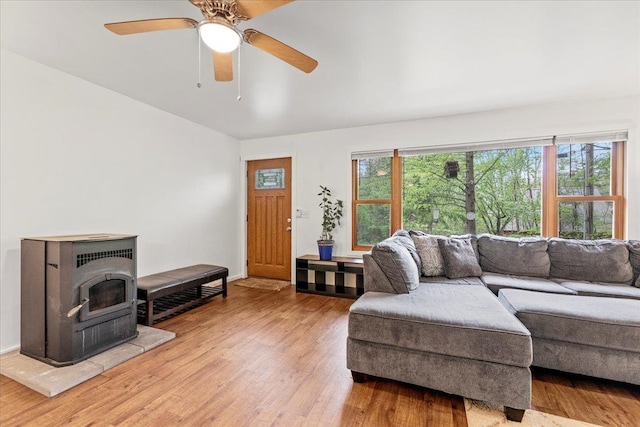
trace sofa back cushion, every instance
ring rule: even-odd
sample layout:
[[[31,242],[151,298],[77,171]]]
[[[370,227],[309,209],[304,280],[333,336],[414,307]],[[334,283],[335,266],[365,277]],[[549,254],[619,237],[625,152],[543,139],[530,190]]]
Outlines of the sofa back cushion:
[[[634,286],[640,287],[640,241],[636,240],[630,240],[628,241],[630,256],[630,262],[633,270],[634,278]]]
[[[483,271],[505,274],[548,278],[551,264],[547,251],[548,243],[546,239],[533,237],[517,239],[486,234],[481,234],[478,238],[478,249],[480,256],[480,264]]]
[[[373,258],[388,278],[397,294],[408,293],[414,290],[418,287],[420,274],[417,266],[406,247],[397,242],[392,239],[388,239],[375,245],[372,249],[371,254]]]
[[[438,243],[443,260],[445,272],[447,277],[452,279],[466,277],[478,277],[483,273],[479,264],[470,239],[450,238],[448,239],[438,239]]]
[[[551,264],[550,276],[554,278],[561,278],[573,280],[583,280],[597,282],[607,282],[632,284],[633,272],[629,258],[629,250],[626,242],[617,240],[578,240],[555,238],[550,238],[548,252]]]

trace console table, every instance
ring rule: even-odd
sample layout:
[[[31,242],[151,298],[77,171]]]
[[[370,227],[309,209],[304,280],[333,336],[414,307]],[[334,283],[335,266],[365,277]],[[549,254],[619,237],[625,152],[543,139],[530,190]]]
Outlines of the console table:
[[[364,293],[363,261],[361,257],[334,257],[329,261],[320,261],[318,255],[306,255],[296,258],[296,292],[317,294],[355,299]]]

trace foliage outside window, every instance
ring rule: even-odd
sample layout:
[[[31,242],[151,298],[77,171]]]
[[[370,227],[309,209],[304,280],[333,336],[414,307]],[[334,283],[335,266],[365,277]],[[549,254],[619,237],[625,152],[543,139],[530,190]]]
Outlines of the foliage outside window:
[[[586,239],[623,237],[622,143],[610,140],[584,143],[561,143],[544,146],[524,146],[520,147],[399,156],[397,149],[392,156],[381,158],[358,158],[353,160],[353,250],[365,250],[400,228],[420,230],[435,234],[487,233],[512,236],[542,235]]]
[[[487,233],[502,235],[540,235],[540,225],[541,151],[540,147],[523,148],[412,156],[403,158],[403,223],[406,228],[428,231],[434,234]],[[454,163],[459,166],[455,176],[446,171],[446,165]]]

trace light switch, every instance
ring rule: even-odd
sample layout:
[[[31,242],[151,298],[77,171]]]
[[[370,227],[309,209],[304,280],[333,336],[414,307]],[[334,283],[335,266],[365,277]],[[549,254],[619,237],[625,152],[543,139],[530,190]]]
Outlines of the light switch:
[[[297,208],[296,211],[296,218],[306,219],[310,218],[310,212],[311,211],[300,208]]]

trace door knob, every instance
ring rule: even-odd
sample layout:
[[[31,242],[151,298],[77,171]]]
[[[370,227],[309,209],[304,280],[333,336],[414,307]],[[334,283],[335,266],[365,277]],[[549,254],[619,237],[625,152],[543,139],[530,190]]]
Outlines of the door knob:
[[[293,229],[290,227],[286,227],[285,231],[286,229],[286,231],[290,231]]]

